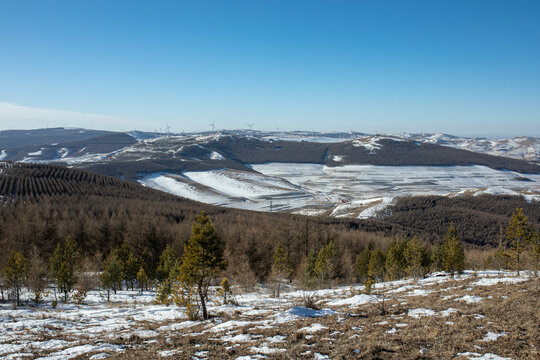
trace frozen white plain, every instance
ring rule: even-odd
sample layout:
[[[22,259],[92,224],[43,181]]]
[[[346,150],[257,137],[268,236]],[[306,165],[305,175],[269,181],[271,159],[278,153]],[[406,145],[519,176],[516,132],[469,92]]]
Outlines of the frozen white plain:
[[[540,199],[540,175],[530,174],[526,175],[527,181],[523,181],[523,175],[514,172],[494,170],[484,166],[391,166],[353,165],[330,167],[319,164],[293,163],[267,163],[250,165],[254,172],[227,169],[195,172],[185,172],[181,175],[158,173],[150,175],[140,181],[144,185],[201,202],[237,208],[266,211],[287,211],[308,215],[317,215],[326,214],[337,217],[346,217],[369,218],[375,216],[393,202],[396,197],[415,195],[434,195],[457,196],[465,194],[502,194],[521,195],[527,200]]]
[[[264,339],[262,335],[246,334],[241,329],[247,328],[274,329],[278,330],[281,325],[299,321],[307,318],[342,317],[364,304],[381,302],[381,298],[373,295],[354,295],[350,292],[362,290],[364,286],[356,285],[319,290],[313,294],[317,298],[322,310],[309,309],[298,305],[304,296],[304,291],[286,291],[280,299],[272,298],[269,292],[261,289],[255,292],[236,295],[239,306],[217,304],[217,298],[212,299],[208,310],[214,314],[234,314],[234,320],[222,320],[218,317],[207,321],[191,321],[187,319],[182,308],[153,304],[155,292],[138,293],[130,291],[121,291],[111,296],[112,304],[107,304],[104,292],[92,291],[82,304],[61,304],[55,309],[51,308],[52,293],[48,294],[44,304],[37,306],[32,305],[14,310],[9,304],[1,304],[0,309],[0,358],[18,358],[67,359],[82,355],[103,358],[127,350],[126,345],[114,345],[114,339],[139,337],[140,341],[135,346],[144,346],[153,342],[158,338],[181,331],[187,335],[195,336],[197,332],[212,334],[212,338],[231,344],[240,343],[252,344],[249,356],[253,358],[286,351],[286,337],[280,334]],[[376,284],[375,289],[383,289],[388,296],[404,300],[416,290],[435,284],[441,285],[441,297],[446,287],[456,286],[450,277],[436,274],[419,281],[409,279]],[[470,288],[489,286],[502,282],[514,283],[528,280],[528,274],[517,277],[509,273],[501,275],[494,271],[468,272],[457,277],[457,281],[467,280]],[[406,315],[411,318],[432,317],[446,317],[457,312],[457,308],[450,308],[439,311],[423,308],[408,308]],[[313,336],[328,328],[317,321],[301,328],[297,331]],[[389,335],[407,329],[408,325],[406,321],[391,325],[386,321],[380,323]],[[481,343],[496,341],[507,334],[487,331],[477,339]],[[470,352],[462,355],[469,358],[500,359],[496,354]],[[162,357],[173,356],[183,349],[170,349],[159,352]],[[480,297],[467,295],[457,300],[474,299],[477,303],[484,300]],[[338,332],[333,332],[328,336],[340,336]],[[361,333],[363,328],[359,327],[353,330]],[[201,352],[198,357],[205,358],[205,353]]]

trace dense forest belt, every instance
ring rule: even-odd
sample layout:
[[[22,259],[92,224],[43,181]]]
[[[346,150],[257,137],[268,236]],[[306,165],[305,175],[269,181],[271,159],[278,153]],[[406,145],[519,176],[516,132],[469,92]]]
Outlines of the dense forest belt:
[[[537,227],[540,222],[540,202],[536,201],[529,203],[521,196],[489,195],[480,195],[478,196],[458,196],[454,197],[434,196],[422,196],[404,197],[397,199],[396,203],[387,209],[388,216],[383,217],[383,220],[407,230],[411,235],[419,234],[432,239],[442,238],[447,230],[450,222],[454,223],[462,240],[467,244],[483,247],[488,246],[497,246],[499,239],[506,243],[504,231],[515,208],[523,208],[531,223]]]
[[[284,245],[293,264],[301,264],[309,250],[321,248],[331,240],[335,242],[339,264],[336,270],[338,277],[352,277],[352,264],[365,246],[385,248],[393,236],[417,236],[426,243],[435,243],[441,240],[450,223],[454,221],[461,239],[467,247],[498,245],[500,228],[505,228],[515,207],[522,207],[533,224],[538,224],[540,213],[538,202],[528,203],[519,197],[502,197],[488,196],[448,198],[442,197],[416,197],[400,199],[391,209],[391,213],[378,220],[367,220],[308,217],[283,213],[264,213],[217,207],[185,199],[115,178],[70,168],[50,165],[0,162],[0,245],[2,249],[0,262],[4,262],[11,249],[28,252],[35,244],[45,258],[49,258],[58,242],[71,235],[86,255],[102,258],[125,240],[139,254],[147,247],[156,261],[168,243],[180,254],[191,233],[191,227],[196,215],[202,210],[207,212],[225,243],[225,253],[232,272],[249,272],[263,279],[271,267],[273,249],[279,241]]]

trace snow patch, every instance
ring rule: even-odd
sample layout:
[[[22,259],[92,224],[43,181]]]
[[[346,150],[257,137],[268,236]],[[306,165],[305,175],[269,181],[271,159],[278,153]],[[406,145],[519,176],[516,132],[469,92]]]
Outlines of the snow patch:
[[[482,354],[471,352],[463,352],[465,353],[460,353],[456,354],[456,358],[461,356],[469,358],[467,359],[482,360],[512,360],[512,358],[502,357],[498,355],[490,353]]]
[[[43,152],[43,148],[37,151],[28,153],[29,156],[41,156]]]
[[[521,282],[528,280],[524,277],[520,278],[512,277],[513,278],[507,277],[503,277],[505,278],[483,278],[471,284],[471,285],[476,286],[490,286],[495,285],[501,283],[511,283],[513,284]]]
[[[297,332],[312,333],[314,333],[322,331],[327,329],[328,328],[324,326],[319,323],[314,323],[309,326],[298,329]]]
[[[326,303],[330,306],[345,306],[343,305],[357,306],[369,303],[376,303],[380,300],[378,296],[363,294],[359,294],[361,295],[356,295],[352,297],[333,301]]]
[[[469,304],[481,302],[483,299],[482,297],[470,295],[465,295],[465,296],[455,299],[455,301],[464,301]]]
[[[185,322],[167,325],[162,326],[156,329],[156,331],[161,332],[175,331],[194,326],[200,324],[200,322],[196,321],[183,321]]]
[[[255,322],[251,321],[243,321],[231,320],[217,325],[212,328],[211,327],[211,331],[217,332],[222,331],[249,326],[255,324]]]
[[[390,205],[392,204],[394,198],[392,197],[383,197],[381,203],[374,206],[372,206],[365,210],[361,212],[358,216],[359,219],[364,219],[373,218],[377,216],[379,212],[380,212]]]
[[[439,316],[441,316],[446,317],[451,315],[452,314],[457,312],[458,310],[454,308],[449,308],[445,310],[439,312]]]
[[[480,341],[485,341],[483,342],[492,341],[496,341],[499,337],[506,336],[505,332],[501,333],[488,332],[484,337],[483,339],[479,340]]]
[[[231,342],[250,342],[253,340],[252,339],[251,335],[247,334],[237,334],[239,335],[231,336],[225,336],[221,338],[222,341]]]
[[[98,345],[82,345],[73,347],[57,352],[49,354],[45,357],[39,358],[35,360],[54,360],[69,359],[85,355],[89,353],[100,351],[101,352],[105,351],[110,352],[124,352],[124,347],[120,345],[104,344],[100,344]]]
[[[179,350],[165,350],[161,351],[158,351],[158,355],[162,357],[168,357],[176,355],[177,353],[181,353],[183,351]]]
[[[435,311],[431,309],[419,308],[415,309],[409,309],[408,312],[408,316],[415,318],[418,318],[426,316],[431,316],[435,315]]]
[[[275,348],[271,348],[266,345],[262,344],[264,345],[257,347],[251,347],[250,350],[256,353],[263,354],[273,354],[277,353],[284,352],[287,350],[285,349]]]
[[[330,356],[324,354],[316,353],[314,355],[314,360],[329,360],[331,359]]]
[[[210,157],[211,160],[224,160],[225,158],[219,153],[215,151],[212,151],[212,152],[209,157]]]

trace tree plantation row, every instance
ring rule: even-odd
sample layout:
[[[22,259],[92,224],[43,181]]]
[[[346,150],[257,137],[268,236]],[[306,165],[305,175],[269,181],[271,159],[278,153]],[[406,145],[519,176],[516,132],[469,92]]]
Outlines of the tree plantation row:
[[[33,294],[31,301],[39,303],[46,288],[53,282],[55,294],[61,294],[63,302],[68,302],[71,293],[74,301],[83,302],[89,290],[99,288],[107,291],[107,301],[111,293],[123,288],[142,291],[146,289],[157,288],[156,302],[168,305],[172,302],[184,307],[190,318],[196,318],[200,313],[205,320],[209,317],[206,306],[210,285],[219,281],[218,277],[229,267],[224,255],[224,243],[208,216],[203,211],[192,225],[191,235],[181,253],[176,253],[169,244],[155,262],[147,248],[138,256],[126,241],[111,251],[99,269],[84,268],[83,256],[75,241],[69,236],[58,244],[50,259],[46,262],[34,247],[28,259],[20,252],[12,251],[2,272],[0,283],[4,302],[4,290],[7,285],[8,296],[16,306],[21,304],[20,294],[23,287],[27,287]],[[392,240],[387,248],[367,247],[359,254],[354,264],[356,279],[363,282],[367,293],[376,281],[396,280],[407,276],[417,278],[425,276],[430,271],[447,271],[452,275],[463,272],[466,266],[466,255],[455,228],[452,224],[443,239],[432,248],[423,244],[415,237]],[[282,284],[295,282],[299,287],[307,290],[330,287],[335,279],[335,269],[338,263],[334,241],[330,239],[321,248],[312,248],[296,270],[289,257],[289,249],[280,242],[274,247],[269,276],[265,280],[273,291],[274,296],[279,297]],[[526,266],[537,269],[540,263],[540,237],[521,209],[516,209],[506,230],[506,236],[512,245],[506,250],[501,244],[495,254],[495,260],[487,258],[486,265],[501,268],[512,268],[518,272]],[[247,290],[254,285],[253,280],[245,277],[232,277],[233,281]],[[223,277],[220,291],[225,303],[230,292],[230,281]]]

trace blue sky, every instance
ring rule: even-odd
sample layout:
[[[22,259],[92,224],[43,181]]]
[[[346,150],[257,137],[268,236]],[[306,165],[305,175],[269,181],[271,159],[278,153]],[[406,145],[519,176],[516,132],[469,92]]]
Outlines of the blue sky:
[[[167,122],[173,131],[208,130],[210,122],[215,121],[217,128],[247,128],[246,123],[254,123],[256,129],[383,132],[437,132],[481,136],[527,135],[540,136],[540,1],[312,1],[58,1],[0,0],[0,129],[60,126],[80,126],[96,128],[153,130],[163,128]]]

